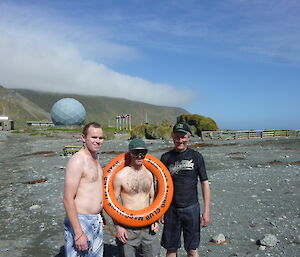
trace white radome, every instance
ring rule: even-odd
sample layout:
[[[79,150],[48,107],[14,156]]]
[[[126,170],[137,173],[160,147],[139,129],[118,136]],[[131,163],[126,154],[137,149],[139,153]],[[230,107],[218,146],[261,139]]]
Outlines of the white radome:
[[[52,122],[56,125],[81,125],[84,121],[86,116],[86,112],[84,107],[80,102],[73,98],[62,98],[53,105],[51,111],[51,116]]]

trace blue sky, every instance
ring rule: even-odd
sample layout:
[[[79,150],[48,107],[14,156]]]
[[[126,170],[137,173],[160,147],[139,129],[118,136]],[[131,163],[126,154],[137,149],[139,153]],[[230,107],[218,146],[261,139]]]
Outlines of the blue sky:
[[[184,107],[189,112],[213,118],[221,129],[300,129],[299,99],[300,95],[300,2],[296,0],[250,0],[205,0],[167,0],[163,1],[123,0],[108,1],[51,0],[1,0],[0,5],[0,85],[11,88],[28,88],[38,90],[119,97],[160,105]]]

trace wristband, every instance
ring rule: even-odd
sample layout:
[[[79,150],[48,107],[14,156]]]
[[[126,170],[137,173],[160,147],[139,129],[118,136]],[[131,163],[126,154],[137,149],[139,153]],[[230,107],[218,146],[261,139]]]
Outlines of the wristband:
[[[84,233],[83,231],[77,239],[75,239],[75,242],[79,240]]]

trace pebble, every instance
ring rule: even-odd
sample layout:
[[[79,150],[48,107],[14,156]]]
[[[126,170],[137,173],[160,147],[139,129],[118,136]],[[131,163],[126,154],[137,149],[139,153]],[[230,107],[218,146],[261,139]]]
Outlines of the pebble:
[[[226,241],[226,239],[224,235],[225,234],[220,233],[222,234],[215,235],[217,236],[212,237],[211,241],[218,244],[222,243]]]
[[[45,225],[46,224],[42,223],[40,225],[40,231],[44,231],[45,229]]]
[[[276,236],[272,234],[265,234],[263,238],[261,239],[260,239],[259,243],[260,241],[260,245],[264,246],[273,247],[279,242]]]
[[[300,235],[297,235],[295,241],[295,243],[300,245]]]
[[[266,246],[262,245],[260,245],[258,249],[262,251],[266,250]]]
[[[30,207],[29,206],[29,210],[35,210],[40,208],[40,205],[35,205],[37,204],[33,205]]]

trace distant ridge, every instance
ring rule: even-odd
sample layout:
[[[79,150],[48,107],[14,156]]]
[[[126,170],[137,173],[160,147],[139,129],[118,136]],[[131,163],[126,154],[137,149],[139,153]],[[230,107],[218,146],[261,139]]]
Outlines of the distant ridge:
[[[40,107],[29,100],[12,89],[7,89],[0,85],[0,115],[8,116],[10,120],[11,119],[15,121],[16,126],[21,126],[25,125],[28,120],[50,120],[50,114]]]
[[[132,114],[132,124],[141,124],[146,122],[154,124],[167,120],[172,122],[176,121],[177,116],[190,113],[185,110],[186,109],[175,107],[170,107],[147,104],[145,103],[118,98],[99,96],[92,96],[72,94],[66,94],[37,91],[26,89],[13,89],[18,93],[32,102],[49,114],[54,103],[62,98],[70,97],[79,100],[84,106],[87,113],[86,121],[97,121],[104,125],[108,125],[115,126],[115,119],[116,115]]]

